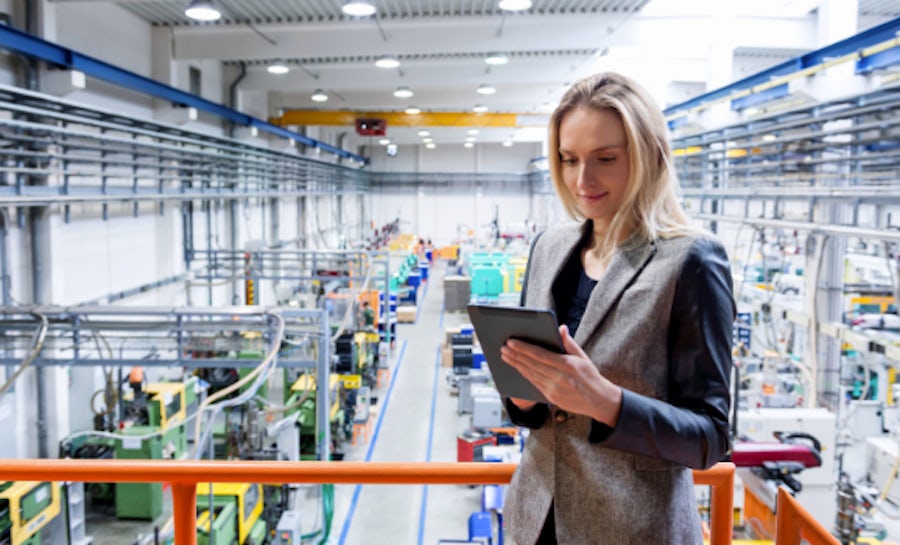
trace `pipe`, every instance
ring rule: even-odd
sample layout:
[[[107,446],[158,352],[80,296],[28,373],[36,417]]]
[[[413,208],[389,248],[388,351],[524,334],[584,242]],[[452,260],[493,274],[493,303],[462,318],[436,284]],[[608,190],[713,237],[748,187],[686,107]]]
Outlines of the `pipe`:
[[[246,65],[244,61],[239,61],[240,73],[238,77],[233,81],[229,87],[229,106],[232,110],[236,110],[237,94],[237,87],[246,76]],[[234,138],[237,126],[233,120],[229,120],[229,126],[228,133],[229,137]]]

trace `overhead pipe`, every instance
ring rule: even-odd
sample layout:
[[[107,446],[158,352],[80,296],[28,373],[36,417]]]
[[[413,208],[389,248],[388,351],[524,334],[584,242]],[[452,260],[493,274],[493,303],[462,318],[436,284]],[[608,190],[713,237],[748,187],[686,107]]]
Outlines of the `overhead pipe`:
[[[154,80],[40,38],[32,33],[23,32],[13,28],[0,26],[0,48],[23,54],[34,60],[41,60],[58,66],[76,70],[98,79],[176,104],[192,108],[214,115],[238,125],[254,127],[262,131],[331,153],[340,157],[354,160],[364,165],[368,163],[364,157],[296,133],[273,124]],[[26,1],[26,10],[32,3]]]
[[[247,71],[245,62],[241,61],[239,64],[240,69],[240,73],[237,78],[233,81],[229,87],[229,107],[236,110],[237,96],[237,87],[246,76]],[[234,122],[229,122],[229,137],[234,138],[237,126]]]

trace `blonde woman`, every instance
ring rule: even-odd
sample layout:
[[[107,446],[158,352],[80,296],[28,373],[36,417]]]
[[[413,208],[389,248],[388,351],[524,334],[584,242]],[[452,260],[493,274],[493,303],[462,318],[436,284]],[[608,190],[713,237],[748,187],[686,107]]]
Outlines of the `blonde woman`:
[[[720,460],[729,448],[728,422],[732,324],[735,313],[729,264],[721,244],[692,226],[678,202],[664,118],[645,90],[625,76],[607,72],[581,80],[568,91],[550,119],[549,158],[554,186],[566,209],[580,224],[550,227],[535,243],[529,265],[524,305],[556,310],[566,354],[556,354],[521,341],[509,340],[502,349],[503,359],[541,389],[549,404],[510,398],[505,403],[514,422],[532,428],[520,465],[512,481],[504,510],[510,534],[518,545],[549,544],[702,544],[702,539],[690,468],[708,468]]]

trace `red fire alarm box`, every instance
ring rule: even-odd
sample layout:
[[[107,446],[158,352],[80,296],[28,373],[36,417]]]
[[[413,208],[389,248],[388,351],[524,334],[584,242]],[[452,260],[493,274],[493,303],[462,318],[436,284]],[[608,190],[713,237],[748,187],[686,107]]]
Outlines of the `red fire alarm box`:
[[[366,136],[382,136],[386,135],[387,123],[385,119],[375,118],[358,118],[356,121],[356,131],[359,135]]]

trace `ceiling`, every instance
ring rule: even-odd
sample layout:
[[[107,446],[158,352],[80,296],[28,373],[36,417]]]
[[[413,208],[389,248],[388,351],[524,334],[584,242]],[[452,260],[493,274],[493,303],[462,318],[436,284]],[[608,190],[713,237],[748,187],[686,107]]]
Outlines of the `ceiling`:
[[[378,12],[372,17],[348,17],[341,13],[342,0],[215,0],[224,17],[215,23],[195,23],[183,14],[189,0],[110,0],[154,25],[171,29],[173,54],[177,61],[216,61],[235,68],[243,64],[248,72],[240,84],[240,92],[265,98],[272,116],[281,109],[400,111],[413,104],[426,112],[470,112],[477,103],[488,107],[490,112],[530,113],[532,123],[551,110],[567,85],[586,74],[605,69],[625,70],[647,85],[663,106],[691,98],[702,91],[728,82],[749,70],[757,71],[816,47],[815,8],[820,0],[755,0],[751,2],[695,0],[533,0],[533,6],[525,12],[507,12],[497,8],[497,0],[373,0]],[[859,19],[882,21],[900,15],[900,0],[859,0]],[[516,129],[483,129],[477,140],[541,140],[545,131],[520,127]],[[389,128],[390,137],[399,143],[420,141],[416,129]],[[713,78],[710,58],[722,63],[721,49],[735,52],[721,74]],[[374,61],[385,54],[398,57],[401,66],[391,69],[376,68]],[[270,62],[281,59],[292,69],[286,75],[272,75],[265,70]],[[510,62],[501,66],[486,65],[484,58],[495,51],[506,55]],[[398,86],[408,86],[415,95],[403,99],[392,96]],[[330,96],[325,103],[313,102],[310,97],[319,88]],[[462,142],[466,130],[446,130],[447,137]],[[497,93],[483,96],[475,91],[481,85],[492,85]]]

